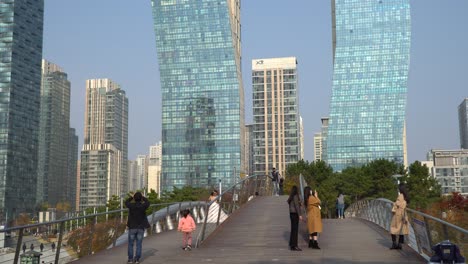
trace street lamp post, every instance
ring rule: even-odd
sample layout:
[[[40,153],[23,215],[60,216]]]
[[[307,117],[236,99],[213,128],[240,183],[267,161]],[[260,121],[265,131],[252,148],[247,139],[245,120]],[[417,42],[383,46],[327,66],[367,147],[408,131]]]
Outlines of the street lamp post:
[[[397,189],[399,195],[399,189],[398,187],[400,183],[399,177],[400,178],[404,176],[399,174],[395,174],[391,176],[395,179],[396,179],[397,183]]]

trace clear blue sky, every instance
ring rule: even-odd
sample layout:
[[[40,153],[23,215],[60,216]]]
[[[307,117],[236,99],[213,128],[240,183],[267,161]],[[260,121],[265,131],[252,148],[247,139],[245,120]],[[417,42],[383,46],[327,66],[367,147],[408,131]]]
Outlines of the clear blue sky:
[[[92,78],[111,78],[122,86],[129,98],[129,159],[135,159],[137,154],[147,154],[150,146],[161,139],[161,95],[150,0],[81,0],[77,1],[45,0],[44,47],[44,58],[63,67],[67,73],[72,84],[71,126],[77,129],[81,148],[83,140],[85,80]],[[432,148],[459,149],[459,133],[457,107],[468,94],[468,0],[412,0],[412,39],[407,108],[407,137],[409,161],[424,160],[427,151]],[[305,160],[313,160],[313,133],[320,131],[320,117],[328,115],[331,91],[332,69],[331,22],[330,0],[243,0],[241,7],[243,70],[246,104],[246,122],[252,123],[251,59],[291,56],[297,57],[299,70],[300,108],[304,123],[305,147]]]

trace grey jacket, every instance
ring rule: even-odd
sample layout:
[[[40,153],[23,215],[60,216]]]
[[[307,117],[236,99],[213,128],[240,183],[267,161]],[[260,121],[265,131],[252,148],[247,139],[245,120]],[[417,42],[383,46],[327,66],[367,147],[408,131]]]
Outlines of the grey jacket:
[[[302,212],[300,211],[301,205],[300,200],[298,195],[297,195],[293,197],[293,199],[289,204],[289,212],[292,213],[296,213],[300,214]]]

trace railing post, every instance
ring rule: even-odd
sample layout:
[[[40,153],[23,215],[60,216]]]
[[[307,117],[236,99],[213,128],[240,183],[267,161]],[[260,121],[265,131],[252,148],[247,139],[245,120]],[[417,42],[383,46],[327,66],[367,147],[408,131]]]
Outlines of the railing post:
[[[206,208],[205,213],[204,222],[202,226],[201,234],[201,238],[200,241],[204,241],[206,228],[207,221],[209,214],[209,209],[210,205],[208,204],[205,205]],[[198,241],[197,242],[198,244]]]
[[[448,230],[446,225],[444,223],[443,225],[443,230],[444,236],[444,240],[449,240]]]
[[[63,235],[64,229],[65,221],[64,221],[60,223],[59,230],[59,236],[56,249],[55,264],[58,264],[59,262],[61,248]]]
[[[19,231],[19,233],[17,243],[15,254],[14,260],[14,264],[17,264],[19,259],[19,255],[21,251],[22,240],[23,236],[23,229],[22,227]]]
[[[432,235],[429,228],[429,223],[426,217],[423,217],[424,223],[425,223],[427,238],[428,236],[429,244],[431,245],[429,245],[432,249],[433,244]]]
[[[222,209],[222,205],[220,202],[219,207],[218,213],[216,226],[220,225],[219,224],[221,211]]]

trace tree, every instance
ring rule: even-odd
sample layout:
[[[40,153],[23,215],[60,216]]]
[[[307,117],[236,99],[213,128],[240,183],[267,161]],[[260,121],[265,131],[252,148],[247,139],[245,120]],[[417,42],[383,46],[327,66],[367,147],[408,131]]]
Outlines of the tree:
[[[116,210],[120,209],[121,201],[120,202],[120,197],[116,195],[112,195],[110,199],[108,201],[106,205],[109,211]]]
[[[441,191],[441,187],[435,178],[430,176],[428,168],[424,165],[423,165],[418,161],[416,161],[409,166],[409,173],[400,180],[406,184],[408,193],[410,200],[410,207],[418,210],[425,209],[431,204],[438,201],[440,198]]]
[[[362,171],[365,177],[370,177],[372,183],[372,187],[368,191],[365,196],[369,198],[386,198],[391,200],[395,200],[397,196],[397,186],[393,175],[404,173],[404,167],[394,162],[384,159],[379,159],[372,161],[366,165],[362,166]]]

